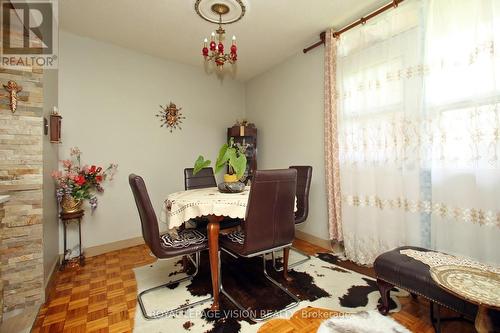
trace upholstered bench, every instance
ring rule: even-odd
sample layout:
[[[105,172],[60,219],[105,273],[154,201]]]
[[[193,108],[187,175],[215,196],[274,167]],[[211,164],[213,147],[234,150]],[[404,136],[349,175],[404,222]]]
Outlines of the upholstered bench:
[[[377,279],[377,283],[382,297],[382,304],[379,305],[379,313],[386,315],[389,311],[389,296],[391,289],[395,286],[399,288],[404,289],[411,293],[414,298],[417,295],[423,296],[431,302],[430,313],[432,322],[436,332],[440,332],[440,324],[442,320],[448,320],[463,319],[464,316],[473,321],[476,315],[477,310],[477,306],[449,293],[437,285],[433,280],[430,274],[429,266],[421,262],[406,255],[400,253],[401,250],[410,249],[427,252],[427,249],[415,247],[406,246],[397,248],[391,251],[384,253],[377,257],[374,263],[374,267]],[[441,305],[461,314],[461,317],[455,318],[441,318],[439,314]],[[437,305],[437,317],[434,313],[434,304]],[[497,311],[494,315],[495,322],[499,317]]]

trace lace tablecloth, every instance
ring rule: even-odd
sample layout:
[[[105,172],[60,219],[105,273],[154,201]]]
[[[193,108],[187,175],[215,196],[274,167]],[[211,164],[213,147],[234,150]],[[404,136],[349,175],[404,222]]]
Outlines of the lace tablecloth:
[[[474,304],[482,304],[492,308],[500,309],[500,275],[489,271],[485,271],[477,268],[467,266],[447,265],[432,267],[430,270],[432,279],[439,285],[444,288]]]
[[[482,271],[491,272],[496,274],[500,274],[500,268],[484,264],[465,257],[456,257],[452,255],[446,254],[439,252],[431,252],[421,251],[410,249],[400,250],[401,254],[408,256],[423,263],[427,265],[431,268],[446,265],[452,265],[466,267],[470,267],[478,269]]]
[[[240,193],[220,193],[216,187],[206,188],[176,192],[169,195],[163,204],[160,216],[160,222],[167,224],[169,229],[178,227],[186,221],[197,217],[209,215],[228,216],[232,218],[245,218],[246,210],[249,194],[250,187],[246,187],[244,191]]]
[[[162,206],[160,217],[160,222],[166,223],[169,229],[172,229],[180,226],[185,222],[198,217],[210,215],[224,216],[245,219],[247,206],[250,190],[248,185],[242,193],[220,193],[216,187],[182,191],[176,192],[169,195]],[[295,205],[294,210],[297,211],[297,200],[295,200]]]

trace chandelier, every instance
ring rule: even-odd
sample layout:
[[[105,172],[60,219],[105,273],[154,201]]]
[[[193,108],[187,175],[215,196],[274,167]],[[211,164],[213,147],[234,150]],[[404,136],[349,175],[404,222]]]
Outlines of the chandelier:
[[[231,44],[228,51],[224,44],[226,32],[222,25],[233,23],[242,18],[245,13],[245,7],[240,0],[219,0],[213,4],[213,0],[207,0],[202,3],[202,0],[197,0],[195,4],[195,10],[202,18],[210,22],[218,24],[218,28],[210,35],[210,41],[205,37],[202,49],[202,55],[207,63],[211,62],[215,64],[218,69],[222,69],[225,63],[235,64],[238,56],[237,53],[236,36],[232,36]],[[231,7],[235,10],[236,16],[232,13],[230,15]],[[223,20],[223,16],[229,18]]]

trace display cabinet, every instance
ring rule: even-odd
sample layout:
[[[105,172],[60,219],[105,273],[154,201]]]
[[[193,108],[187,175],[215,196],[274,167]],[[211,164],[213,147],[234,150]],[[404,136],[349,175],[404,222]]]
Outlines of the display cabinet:
[[[228,142],[232,137],[235,144],[240,145],[243,149],[247,158],[247,166],[243,180],[246,185],[257,169],[257,128],[252,124],[245,124],[243,125],[236,125],[232,127],[228,128],[227,132]]]

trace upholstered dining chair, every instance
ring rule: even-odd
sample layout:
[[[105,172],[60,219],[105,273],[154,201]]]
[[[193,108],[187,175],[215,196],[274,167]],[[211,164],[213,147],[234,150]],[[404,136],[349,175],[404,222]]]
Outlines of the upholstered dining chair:
[[[131,187],[140,218],[143,238],[152,253],[159,259],[168,259],[180,256],[187,256],[193,264],[195,268],[195,272],[182,278],[142,291],[138,296],[138,300],[143,316],[147,319],[156,319],[164,316],[173,314],[186,309],[212,300],[212,297],[207,298],[188,305],[184,305],[174,309],[164,311],[151,316],[147,313],[143,303],[142,297],[146,294],[158,289],[168,287],[173,284],[192,279],[197,274],[200,261],[200,252],[209,248],[205,231],[194,229],[187,229],[180,231],[178,237],[173,237],[168,234],[160,236],[157,218],[152,205],[143,179],[139,176],[134,174],[129,174],[129,183]],[[194,260],[191,256],[194,255]]]
[[[217,185],[216,180],[214,174],[213,168],[207,167],[200,170],[195,176],[192,168],[184,168],[184,176],[185,190],[195,189],[199,188],[203,188],[216,187]]]
[[[284,265],[283,275],[285,280],[289,281],[287,266],[289,250],[294,238],[294,212],[297,170],[293,169],[286,169],[282,170],[274,170],[256,171],[253,178],[249,196],[246,217],[241,230],[232,232],[220,237],[220,248],[234,257],[243,257],[248,258],[262,255],[264,276],[276,286],[286,293],[293,300],[285,309],[269,313],[259,318],[251,316],[252,321],[262,321],[282,311],[288,310],[298,304],[299,299],[280,283],[268,275],[266,268],[266,254],[283,249]],[[221,282],[220,291],[243,312],[247,310],[229,294],[224,289]]]
[[[295,226],[302,225],[306,220],[308,216],[309,210],[309,194],[312,177],[312,166],[291,166],[288,168],[297,170],[297,186],[296,191],[297,205],[297,209],[295,213]],[[304,256],[304,259],[299,260],[293,263],[288,263],[288,268],[291,268],[300,265],[309,260],[310,260],[311,256],[304,252],[292,246],[292,250]],[[275,270],[279,271],[283,270],[283,267],[277,267],[275,257],[274,251],[272,254],[273,266]]]
[[[202,188],[216,187],[217,185],[214,174],[213,168],[207,167],[200,170],[195,176],[192,168],[184,168],[184,176],[185,190],[197,189]],[[235,227],[241,224],[241,220],[236,218],[232,218],[226,217],[220,223],[220,229],[226,229],[230,228]],[[197,228],[206,227],[208,223],[208,219],[201,217],[192,220]]]

